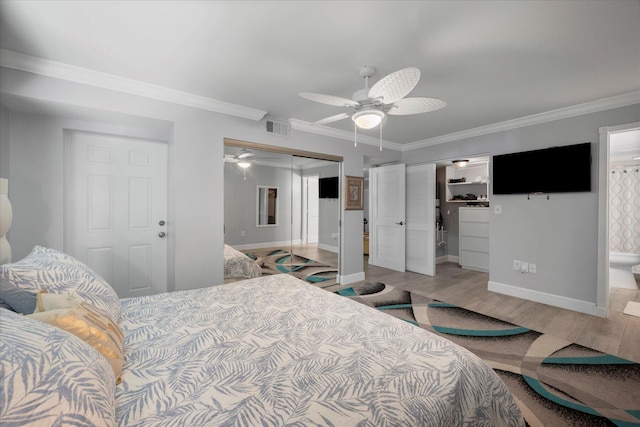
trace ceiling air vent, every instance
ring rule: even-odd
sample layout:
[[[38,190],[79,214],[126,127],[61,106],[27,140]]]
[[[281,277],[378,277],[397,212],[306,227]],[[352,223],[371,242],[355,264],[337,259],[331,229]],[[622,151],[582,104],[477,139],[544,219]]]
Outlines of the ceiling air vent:
[[[270,120],[265,121],[266,128],[266,132],[269,134],[286,137],[289,135],[290,127],[291,126],[287,123]]]

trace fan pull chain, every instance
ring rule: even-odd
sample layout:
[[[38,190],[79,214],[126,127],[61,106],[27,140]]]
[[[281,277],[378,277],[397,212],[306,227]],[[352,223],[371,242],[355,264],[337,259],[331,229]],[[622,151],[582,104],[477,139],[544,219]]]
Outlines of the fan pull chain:
[[[354,147],[357,147],[357,126],[354,121]]]
[[[382,124],[380,124],[379,126],[380,132],[379,130],[380,134],[380,145],[379,150],[382,151]]]

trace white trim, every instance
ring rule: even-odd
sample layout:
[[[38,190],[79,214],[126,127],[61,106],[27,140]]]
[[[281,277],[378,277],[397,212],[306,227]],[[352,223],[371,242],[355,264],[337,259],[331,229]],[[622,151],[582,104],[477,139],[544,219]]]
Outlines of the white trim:
[[[253,249],[274,248],[284,248],[291,247],[291,245],[297,245],[301,244],[301,239],[294,239],[296,240],[291,240],[276,242],[257,243],[240,245],[229,245],[238,250],[249,250]]]
[[[358,282],[366,280],[365,279],[365,273],[363,272],[358,272],[360,273],[356,273],[348,275],[339,275],[337,278],[339,283],[344,285]]]
[[[606,317],[605,311],[598,307],[594,303],[546,293],[491,281],[488,281],[488,290],[494,292],[536,302],[591,315],[601,317]]]
[[[189,93],[164,87],[71,65],[26,55],[0,48],[0,66],[68,81],[102,88],[186,106],[253,120],[260,121],[266,116],[267,112]]]
[[[631,92],[594,101],[549,111],[524,117],[465,130],[423,140],[401,145],[401,151],[408,151],[439,144],[457,141],[465,139],[499,132],[553,121],[626,106],[640,103],[640,90]]]
[[[335,253],[338,253],[339,248],[337,247],[327,245],[319,243],[318,244],[318,249],[320,249]]]
[[[598,171],[598,249],[597,272],[597,308],[605,313],[603,317],[608,317],[609,309],[609,228],[609,187],[610,167],[609,163],[610,149],[610,136],[611,134],[640,128],[640,122],[635,122],[616,126],[607,126],[599,128],[599,152],[598,156],[599,160]]]
[[[260,121],[267,115],[266,111],[224,102],[218,100],[93,70],[27,55],[5,49],[0,49],[0,67],[13,69],[130,94],[186,106],[253,120]],[[398,151],[409,151],[425,147],[518,128],[640,103],[640,90],[615,96],[501,122],[404,144],[382,140],[382,147]],[[292,128],[301,131],[353,141],[353,133],[324,126],[313,125],[309,122],[291,118],[289,122]],[[379,138],[358,134],[358,142],[369,145],[380,146]]]
[[[327,136],[354,142],[354,133],[320,125],[314,125],[309,122],[292,118],[288,120],[292,129],[320,135]],[[359,134],[357,138],[357,142],[378,147],[380,146],[380,139],[378,138]],[[397,151],[402,151],[402,145],[394,142],[389,141],[382,139],[382,147],[385,148]]]
[[[445,255],[436,258],[436,264],[439,264],[447,262],[451,262],[459,264],[459,258],[458,256],[450,255]]]

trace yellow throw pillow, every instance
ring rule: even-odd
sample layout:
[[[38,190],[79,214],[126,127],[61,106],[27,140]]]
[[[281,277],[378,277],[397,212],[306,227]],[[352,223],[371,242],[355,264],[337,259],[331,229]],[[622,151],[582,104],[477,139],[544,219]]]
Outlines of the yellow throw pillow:
[[[110,364],[116,377],[116,384],[120,384],[123,364],[123,334],[119,328],[104,311],[83,302],[67,301],[75,306],[67,308],[60,308],[36,313],[26,316],[55,326],[79,337],[97,350]],[[39,293],[38,307],[43,306],[41,297],[53,294]]]

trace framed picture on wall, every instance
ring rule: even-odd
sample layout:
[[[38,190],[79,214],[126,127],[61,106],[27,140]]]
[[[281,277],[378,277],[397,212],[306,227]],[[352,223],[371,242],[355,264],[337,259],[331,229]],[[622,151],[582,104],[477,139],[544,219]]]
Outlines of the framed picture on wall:
[[[345,210],[363,210],[364,178],[362,177],[345,176],[344,199],[345,206]]]

